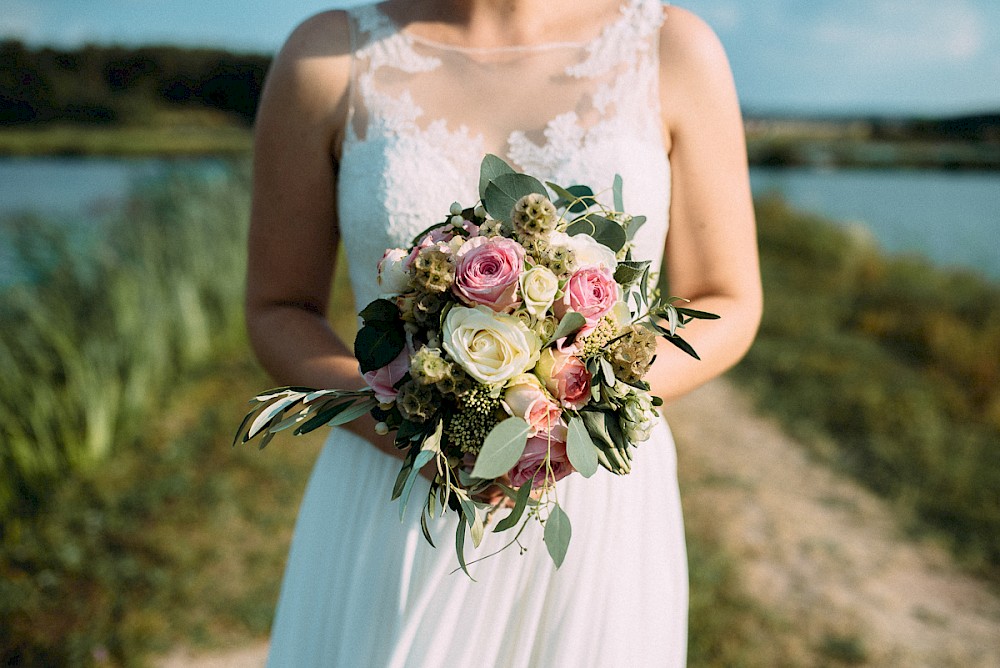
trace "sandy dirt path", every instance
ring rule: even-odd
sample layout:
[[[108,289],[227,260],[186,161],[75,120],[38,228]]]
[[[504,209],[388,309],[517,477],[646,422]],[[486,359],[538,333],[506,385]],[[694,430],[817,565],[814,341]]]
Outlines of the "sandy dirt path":
[[[737,566],[747,595],[779,620],[783,637],[773,639],[781,645],[789,667],[854,664],[893,667],[1000,667],[1000,599],[981,582],[957,570],[948,554],[932,544],[917,542],[903,535],[885,502],[847,478],[812,460],[802,446],[784,434],[775,421],[757,416],[748,400],[726,380],[715,381],[670,407],[667,414],[677,439],[686,514],[701,526],[710,526]],[[155,663],[162,668],[237,668],[263,666],[266,654],[266,643],[232,651],[193,655],[180,650]]]
[[[958,571],[949,555],[935,545],[913,541],[902,534],[886,503],[853,481],[812,460],[802,446],[784,434],[775,421],[756,416],[748,399],[725,380],[711,383],[670,407],[668,413],[678,444],[686,513],[701,526],[711,523],[720,542],[738,565],[747,594],[786,623],[789,666],[823,665],[819,657],[841,654],[843,658],[873,666],[1000,667],[1000,599],[985,584]]]

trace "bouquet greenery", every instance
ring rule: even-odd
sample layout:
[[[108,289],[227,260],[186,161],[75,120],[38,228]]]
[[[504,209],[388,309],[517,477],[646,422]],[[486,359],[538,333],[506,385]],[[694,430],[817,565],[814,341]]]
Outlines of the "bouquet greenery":
[[[603,205],[588,186],[563,187],[516,172],[497,156],[487,155],[480,168],[480,202],[469,209],[455,202],[445,219],[417,235],[409,248],[388,249],[377,267],[381,296],[361,310],[362,324],[353,348],[368,387],[358,391],[285,387],[260,394],[237,432],[236,443],[259,438],[261,449],[279,432],[293,428],[295,435],[373,415],[378,434],[394,433],[395,445],[406,453],[391,497],[398,499],[401,519],[421,469],[429,465],[435,473],[419,517],[424,536],[433,545],[428,520],[450,509],[460,514],[456,534],[458,564],[468,574],[464,551],[467,532],[478,547],[495,513],[505,505],[513,507],[492,531],[518,530],[507,546],[515,544],[528,521],[544,524],[543,540],[557,568],[562,563],[570,541],[572,525],[559,503],[555,482],[574,472],[589,478],[600,466],[617,475],[630,472],[634,447],[649,438],[662,402],[643,379],[655,357],[657,334],[696,358],[695,351],[677,332],[693,319],[718,317],[678,305],[680,298],[660,299],[652,285],[650,262],[632,260],[632,239],[646,218],[623,212],[621,177],[616,177],[612,189],[613,209]],[[483,501],[483,493],[496,485],[506,496],[497,506]]]

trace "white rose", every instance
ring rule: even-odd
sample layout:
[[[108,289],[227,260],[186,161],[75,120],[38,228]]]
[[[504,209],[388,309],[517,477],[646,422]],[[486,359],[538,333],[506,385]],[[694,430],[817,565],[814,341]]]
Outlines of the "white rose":
[[[548,309],[552,304],[559,287],[558,277],[546,267],[537,266],[521,274],[519,281],[524,307],[527,311],[537,318],[544,318]]]
[[[385,297],[397,296],[410,289],[410,275],[406,267],[405,261],[408,255],[408,251],[398,248],[394,248],[386,251],[377,266],[377,281],[380,291],[380,296]]]
[[[579,234],[572,236],[562,233],[554,233],[550,238],[550,244],[558,246],[564,246],[572,252],[577,264],[578,269],[593,267],[602,267],[614,272],[617,267],[617,261],[615,253],[589,235]]]
[[[474,308],[454,307],[448,313],[442,330],[443,348],[468,374],[483,384],[494,385],[505,383],[513,377],[532,369],[539,357],[541,340],[516,317],[495,312],[485,306],[479,305]]]

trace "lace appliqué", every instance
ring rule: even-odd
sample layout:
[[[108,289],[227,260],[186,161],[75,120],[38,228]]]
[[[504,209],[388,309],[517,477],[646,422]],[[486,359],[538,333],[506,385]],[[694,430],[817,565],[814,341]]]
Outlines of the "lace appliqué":
[[[663,23],[663,8],[659,0],[639,0],[621,7],[622,17],[605,28],[597,39],[586,46],[587,56],[583,62],[569,67],[564,72],[569,76],[582,79],[611,78],[597,85],[590,102],[601,118],[589,127],[584,127],[575,111],[563,114],[550,121],[543,132],[544,141],[540,144],[533,141],[522,131],[512,133],[509,142],[509,154],[512,160],[529,172],[550,173],[555,177],[562,177],[569,157],[590,153],[606,146],[610,138],[621,136],[624,129],[639,130],[652,138],[658,136],[657,129],[650,121],[659,117],[657,87],[658,59],[653,51],[656,45],[655,36]]]

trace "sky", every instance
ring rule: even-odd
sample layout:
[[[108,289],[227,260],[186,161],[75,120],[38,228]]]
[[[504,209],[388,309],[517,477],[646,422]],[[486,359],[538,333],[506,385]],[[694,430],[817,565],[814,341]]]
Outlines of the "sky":
[[[716,30],[728,52],[744,109],[760,113],[867,114],[915,114],[938,115],[1000,111],[1000,3],[996,0],[677,0],[675,4],[696,12]],[[171,43],[273,53],[299,20],[336,4],[337,0],[4,0],[0,17],[0,37],[21,39],[33,45],[76,46],[87,42],[132,44]]]

